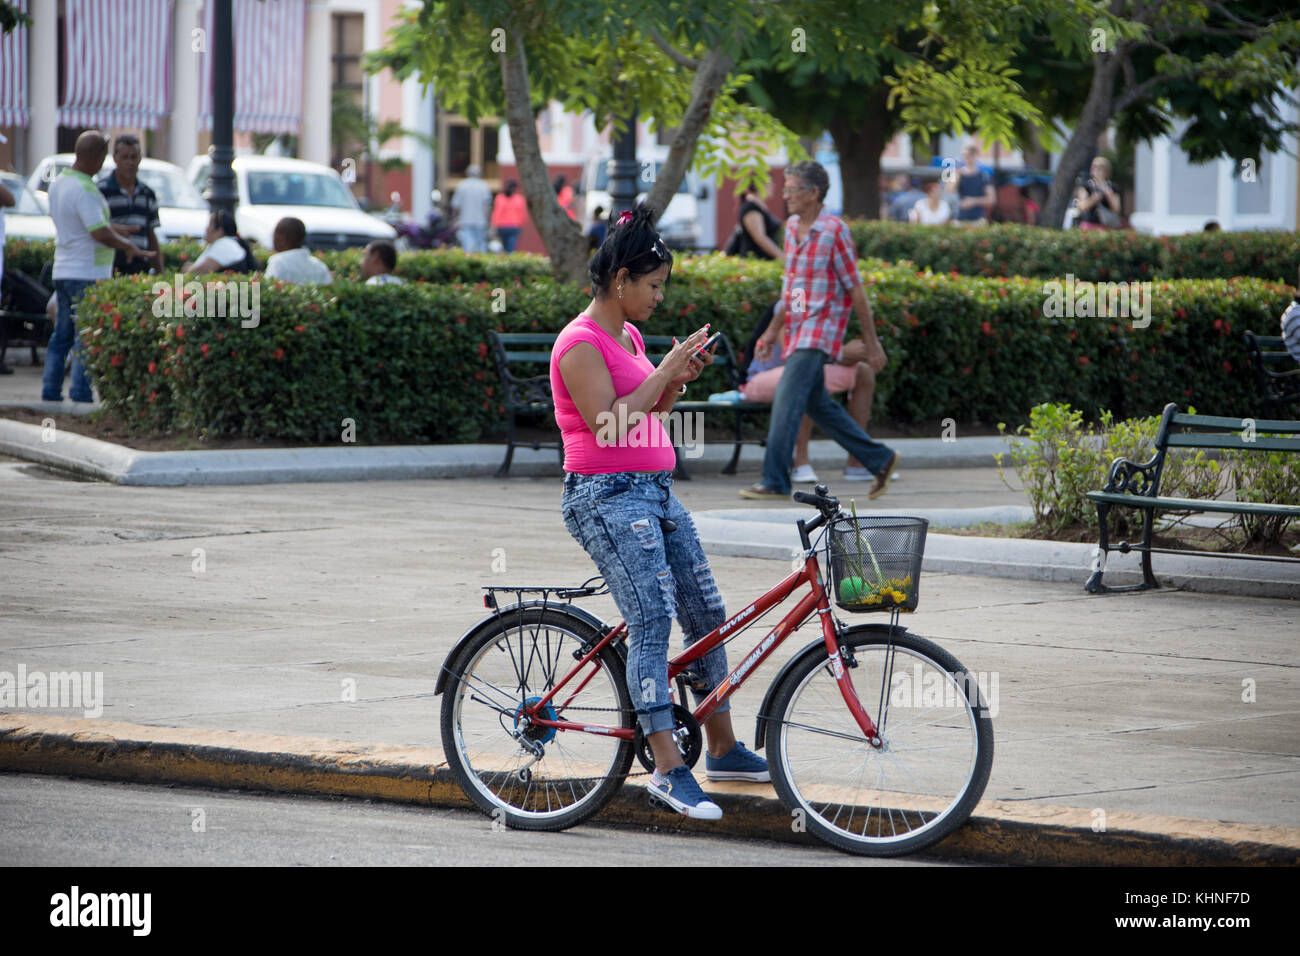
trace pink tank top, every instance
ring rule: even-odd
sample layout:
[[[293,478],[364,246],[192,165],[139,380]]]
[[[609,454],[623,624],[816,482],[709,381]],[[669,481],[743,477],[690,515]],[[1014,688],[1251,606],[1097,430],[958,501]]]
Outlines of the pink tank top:
[[[675,452],[661,420],[652,414],[644,417],[632,416],[623,435],[619,439],[620,423],[613,419],[600,423],[597,432],[592,431],[582,417],[565,386],[558,362],[568,350],[579,343],[592,344],[603,357],[618,397],[630,394],[656,369],[646,356],[642,336],[630,322],[625,325],[635,346],[636,355],[629,354],[623,346],[593,320],[583,314],[571,321],[560,334],[552,350],[550,373],[556,420],[563,437],[566,471],[582,474],[671,471],[675,466]]]

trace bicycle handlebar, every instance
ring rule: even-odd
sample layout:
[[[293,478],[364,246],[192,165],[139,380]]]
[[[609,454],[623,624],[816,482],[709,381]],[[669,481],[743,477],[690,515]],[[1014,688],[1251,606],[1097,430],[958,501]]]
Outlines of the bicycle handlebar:
[[[801,520],[797,523],[800,533],[803,546],[806,551],[810,546],[809,533],[816,530],[824,525],[840,512],[838,499],[829,495],[827,485],[816,485],[813,493],[795,492],[792,497],[797,502],[807,504],[818,508],[820,514],[809,523]]]

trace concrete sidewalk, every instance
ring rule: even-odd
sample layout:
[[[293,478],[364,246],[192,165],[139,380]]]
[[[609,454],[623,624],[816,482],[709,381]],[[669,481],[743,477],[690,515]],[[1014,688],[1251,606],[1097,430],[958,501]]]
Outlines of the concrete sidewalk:
[[[102,715],[86,722],[85,707],[0,707],[0,767],[147,780],[175,779],[165,767],[222,785],[202,767],[227,766],[226,785],[320,787],[304,769],[329,764],[347,776],[347,791],[388,799],[404,786],[440,801],[436,674],[456,639],[485,614],[478,589],[483,583],[578,583],[595,571],[560,523],[555,479],[476,479],[154,488],[68,481],[25,463],[0,460],[0,672],[97,672],[103,679]],[[1169,591],[1093,598],[1071,583],[927,572],[909,629],[938,641],[969,669],[999,675],[994,772],[974,824],[948,851],[988,859],[1104,863],[1300,862],[1300,699],[1295,644],[1300,622],[1298,602]],[[911,470],[872,509],[884,513],[957,506],[1007,508],[1025,504],[990,468]],[[776,581],[787,562],[726,555],[714,544],[714,568],[729,605],[735,608]],[[701,520],[735,520],[707,513],[738,510],[736,490],[745,480],[702,476],[675,489]],[[761,836],[790,816],[767,795],[728,795],[728,823]],[[736,695],[737,728],[751,745],[752,718],[779,660],[768,665]],[[583,603],[598,617],[617,619],[607,596]],[[609,813],[645,813],[642,798],[631,796]],[[782,658],[816,637],[806,632],[779,649]],[[309,738],[309,742],[256,741],[249,734]],[[263,754],[271,751],[294,772],[276,772]],[[733,661],[758,637],[750,633],[732,651]],[[671,826],[677,820],[656,814],[643,819]]]

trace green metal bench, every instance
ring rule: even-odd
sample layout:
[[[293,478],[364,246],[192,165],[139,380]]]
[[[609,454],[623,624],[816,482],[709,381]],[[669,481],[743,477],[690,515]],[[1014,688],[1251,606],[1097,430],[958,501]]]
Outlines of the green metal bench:
[[[1280,336],[1262,336],[1248,330],[1244,336],[1265,409],[1285,414],[1300,406],[1300,366],[1286,349]]]
[[[563,466],[563,442],[522,441],[517,438],[517,421],[522,418],[553,417],[554,407],[549,374],[551,348],[558,334],[506,333],[489,330],[490,346],[497,363],[505,400],[508,433],[505,459],[496,473],[498,477],[508,476],[515,447],[522,445],[535,449],[556,448]],[[673,410],[685,413],[703,413],[731,415],[735,426],[733,455],[722,473],[735,474],[743,443],[765,445],[765,439],[745,439],[742,433],[746,416],[770,411],[770,404],[753,402],[724,403],[703,401],[677,401]],[[739,387],[741,379],[735,356],[726,337],[721,336],[715,353],[713,367],[723,369],[732,390]],[[656,365],[673,345],[670,336],[644,336],[647,357]],[[677,467],[674,474],[681,479],[689,479],[680,447],[675,446]],[[530,371],[540,368],[540,373],[524,374],[525,367]]]
[[[1191,499],[1159,496],[1159,486],[1168,449],[1177,448],[1300,453],[1300,436],[1300,425],[1300,421],[1242,419],[1178,413],[1178,405],[1170,403],[1164,409],[1152,459],[1142,464],[1119,458],[1112,463],[1106,488],[1086,494],[1097,506],[1100,530],[1099,555],[1085,589],[1092,593],[1144,590],[1159,587],[1151,566],[1151,553],[1172,553],[1300,564],[1300,558],[1193,551],[1153,547],[1152,540],[1157,511],[1238,514],[1300,518],[1300,504]],[[1121,553],[1141,552],[1142,584],[1110,587],[1102,583],[1107,555],[1112,549]],[[1131,545],[1126,541],[1111,545],[1106,521],[1112,507],[1129,507],[1143,510],[1143,534],[1141,544]],[[1281,433],[1279,438],[1265,433]]]

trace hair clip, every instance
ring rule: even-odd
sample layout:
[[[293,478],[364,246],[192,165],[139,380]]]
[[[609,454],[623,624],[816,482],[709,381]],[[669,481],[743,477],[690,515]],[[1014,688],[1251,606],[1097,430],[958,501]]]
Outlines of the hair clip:
[[[631,221],[633,217],[633,212],[630,210],[625,210],[620,215],[616,224],[621,225]]]

